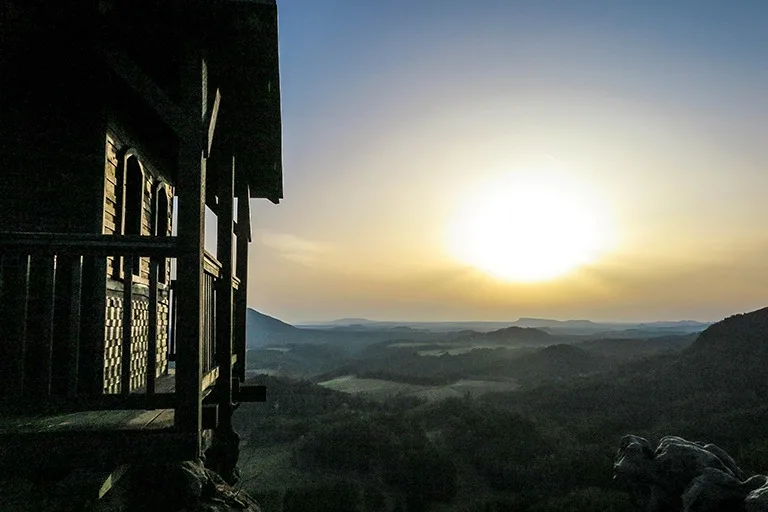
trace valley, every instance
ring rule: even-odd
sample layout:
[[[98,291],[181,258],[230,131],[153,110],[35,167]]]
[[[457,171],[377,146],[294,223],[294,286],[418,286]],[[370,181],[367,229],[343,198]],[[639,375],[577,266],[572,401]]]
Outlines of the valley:
[[[764,400],[768,386],[761,362],[768,360],[768,309],[731,317],[695,332],[671,331],[668,324],[650,330],[633,325],[622,331],[552,333],[539,328],[508,325],[489,331],[462,330],[451,332],[365,327],[306,329],[262,319],[278,332],[265,329],[249,345],[248,362],[253,382],[268,386],[268,402],[243,405],[234,416],[242,436],[243,487],[263,499],[265,510],[305,510],[312,497],[347,496],[337,510],[411,510],[458,511],[471,510],[560,511],[635,510],[630,493],[612,481],[612,458],[620,438],[629,431],[653,439],[670,434],[717,444],[735,455],[748,473],[768,470],[768,428],[763,421],[768,410]]]

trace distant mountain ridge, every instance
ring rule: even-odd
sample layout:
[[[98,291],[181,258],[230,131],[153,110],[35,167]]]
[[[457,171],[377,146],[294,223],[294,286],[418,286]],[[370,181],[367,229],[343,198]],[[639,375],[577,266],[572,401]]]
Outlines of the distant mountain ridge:
[[[394,324],[386,328],[372,329],[365,329],[361,327],[352,326],[336,328],[313,328],[305,326],[297,327],[265,314],[249,308],[246,317],[246,344],[248,348],[257,348],[271,345],[280,346],[302,344],[329,344],[353,348],[371,343],[393,339],[407,335],[412,339],[435,338],[436,334],[429,332],[416,330],[402,325]]]
[[[302,328],[323,330],[334,329],[354,329],[361,330],[372,329],[376,330],[397,327],[408,327],[416,330],[447,333],[469,330],[480,332],[487,332],[509,327],[520,327],[540,329],[555,334],[614,337],[650,337],[701,332],[712,323],[689,320],[648,322],[597,322],[583,319],[559,320],[540,318],[523,317],[513,321],[506,322],[490,321],[448,321],[442,322],[388,321],[377,321],[360,318],[341,319],[325,322],[308,322],[297,324]]]

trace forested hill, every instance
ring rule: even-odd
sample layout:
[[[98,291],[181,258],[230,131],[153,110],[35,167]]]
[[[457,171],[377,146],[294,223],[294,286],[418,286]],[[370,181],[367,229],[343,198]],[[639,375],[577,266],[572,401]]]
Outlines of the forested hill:
[[[699,335],[698,339],[681,353],[663,355],[629,363],[607,373],[573,381],[567,385],[545,385],[526,393],[495,396],[492,401],[535,414],[545,410],[547,415],[592,423],[592,432],[601,437],[642,430],[663,433],[675,432],[685,437],[704,438],[730,446],[755,437],[768,439],[768,425],[764,420],[767,413],[768,378],[768,308],[749,313],[736,315],[713,325]]]
[[[557,342],[557,338],[544,331],[535,328],[511,326],[488,332],[462,331],[455,335],[455,340],[468,341],[479,343],[519,344],[528,345],[549,345]]]

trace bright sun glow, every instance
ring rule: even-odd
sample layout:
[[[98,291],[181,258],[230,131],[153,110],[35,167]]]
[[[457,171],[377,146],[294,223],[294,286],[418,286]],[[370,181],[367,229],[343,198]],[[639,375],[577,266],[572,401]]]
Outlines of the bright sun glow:
[[[564,275],[586,264],[593,262],[612,244],[612,232],[608,211],[599,204],[597,198],[583,187],[560,176],[538,173],[527,177],[511,176],[485,184],[475,194],[471,194],[460,209],[453,225],[449,239],[451,250],[456,258],[481,270],[502,279],[521,282],[534,282],[550,280]]]

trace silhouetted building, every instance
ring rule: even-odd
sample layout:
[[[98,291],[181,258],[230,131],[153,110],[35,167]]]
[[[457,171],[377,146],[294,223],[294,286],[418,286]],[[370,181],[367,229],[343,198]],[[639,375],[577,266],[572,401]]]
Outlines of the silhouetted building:
[[[45,2],[34,0],[2,0],[0,4],[0,412],[0,471],[197,459],[217,437],[227,440],[234,403],[263,398],[263,390],[245,387],[245,330],[250,198],[266,198],[276,203],[282,196],[281,138],[276,6],[274,0],[108,0]],[[205,251],[205,205],[217,216],[217,255]],[[228,455],[213,450],[208,463],[229,465]]]

